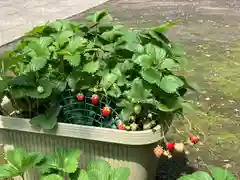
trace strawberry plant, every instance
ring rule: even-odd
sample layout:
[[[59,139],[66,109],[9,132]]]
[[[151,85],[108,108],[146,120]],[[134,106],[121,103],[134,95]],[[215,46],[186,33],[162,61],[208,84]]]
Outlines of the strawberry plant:
[[[210,174],[206,172],[203,171],[199,171],[194,173],[190,175],[187,175],[183,176],[177,180],[195,180],[199,179],[210,180],[237,180],[237,179],[231,172],[226,169],[224,169],[210,165],[208,165],[207,168],[209,169],[210,173]]]
[[[88,166],[86,170],[78,168],[78,161],[81,154],[79,150],[73,149],[58,148],[55,150],[55,154],[45,156],[37,152],[33,152],[27,153],[22,148],[18,148],[20,149],[11,150],[6,153],[6,159],[8,163],[0,166],[0,178],[7,178],[20,176],[24,180],[24,174],[29,170],[33,168],[39,170],[41,180],[88,180],[106,179],[111,180],[128,180],[130,173],[129,168],[111,168],[109,164],[105,161],[101,160],[91,161]]]
[[[113,24],[111,16],[104,10],[88,16],[85,23],[63,20],[59,20],[35,28],[24,36],[19,44],[11,51],[5,53],[1,60],[0,69],[1,73],[0,84],[0,97],[7,96],[16,110],[15,116],[30,118],[32,124],[39,125],[45,129],[52,129],[59,120],[68,123],[85,124],[81,118],[92,117],[88,125],[96,125],[103,115],[110,121],[102,127],[111,127],[119,118],[123,123],[120,129],[135,130],[141,130],[150,129],[162,123],[177,113],[182,113],[182,108],[187,104],[183,97],[188,89],[194,89],[178,71],[184,63],[184,53],[164,35],[166,30],[179,22],[175,21],[147,30],[137,31],[130,30],[118,24]],[[78,109],[84,100],[92,105],[84,104],[84,108],[89,108],[87,113],[81,113]],[[105,97],[104,109],[101,103]],[[5,110],[1,108],[2,113],[7,114]],[[71,121],[72,116],[77,117]],[[111,113],[113,108],[115,113]]]

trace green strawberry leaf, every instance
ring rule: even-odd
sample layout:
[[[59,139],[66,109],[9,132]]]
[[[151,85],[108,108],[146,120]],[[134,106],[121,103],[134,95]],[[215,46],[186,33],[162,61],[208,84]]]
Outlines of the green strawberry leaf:
[[[164,49],[150,43],[148,43],[148,44],[144,46],[145,50],[146,53],[154,59],[154,63],[157,65],[160,65],[163,61],[163,60],[166,56],[166,51]]]
[[[112,18],[108,13],[106,10],[101,10],[103,11],[98,11],[93,14],[88,16],[86,19],[95,23],[104,22],[108,22],[112,20]]]
[[[57,37],[57,41],[60,46],[62,46],[67,42],[70,40],[68,39],[74,35],[74,32],[69,30],[67,30],[65,31],[60,32],[58,36]]]
[[[21,172],[13,166],[9,164],[3,164],[5,165],[0,165],[0,178],[9,178],[21,175],[23,173]]]
[[[147,69],[140,72],[142,73],[140,73],[143,79],[149,83],[152,84],[156,83],[154,84],[160,85],[162,74],[162,73],[158,71],[159,70],[152,68]]]
[[[77,180],[90,180],[89,176],[88,175],[87,171],[82,169],[80,172],[80,174]]]
[[[144,54],[140,55],[133,59],[133,61],[139,65],[144,68],[146,68],[146,69],[151,67],[154,61],[154,58],[147,54]]]
[[[208,173],[201,171],[197,171],[199,172],[196,172],[190,175],[186,175],[179,178],[178,180],[213,180],[213,179]]]
[[[130,175],[130,169],[128,168],[115,168],[111,170],[110,176],[109,180],[128,180]]]
[[[19,149],[11,150],[7,151],[6,155],[6,159],[8,163],[9,164],[7,164],[0,166],[0,177],[3,178],[13,177],[16,176],[21,175],[27,170],[34,167],[40,162],[41,162],[44,157],[40,153],[34,152],[29,153],[25,152],[22,148],[17,148]]]
[[[116,79],[117,81],[118,76],[114,73],[108,73],[106,74],[102,77],[102,81],[100,82],[101,86],[105,89],[108,89],[114,82],[115,84]]]
[[[172,70],[176,70],[180,69],[180,67],[179,63],[175,62],[173,59],[167,58],[166,58],[161,65],[161,69],[167,69],[171,71]]]
[[[30,71],[35,72],[41,70],[47,63],[49,57],[47,56],[40,56],[36,57],[33,57],[30,62],[27,66],[25,72],[32,72]]]
[[[65,179],[61,176],[56,174],[52,174],[45,176],[41,177],[41,179],[39,180],[63,180]]]
[[[66,173],[75,173],[78,167],[78,161],[81,154],[81,152],[80,151],[76,149],[66,148],[56,148],[55,153],[54,155],[50,156],[47,157],[45,162],[40,168],[43,173],[51,172],[52,168],[53,169],[65,172]]]
[[[31,119],[30,123],[34,125],[39,125],[41,128],[46,129],[51,129],[56,125],[57,121],[57,117],[61,109],[60,105],[56,105],[54,106],[53,106],[46,110],[45,114],[41,114]]]
[[[88,166],[87,171],[88,175],[91,180],[109,180],[109,173],[111,169],[110,165],[105,161],[101,160],[97,160],[90,162]]]
[[[98,61],[92,61],[88,63],[83,66],[83,71],[86,72],[91,73],[95,73],[100,67],[100,62]]]
[[[214,180],[237,180],[237,179],[229,170],[217,167],[210,165],[207,166],[210,171],[212,176]]]
[[[162,25],[161,26],[152,28],[152,31],[159,33],[162,33],[166,31],[172,27],[180,23],[182,21],[179,20],[175,20],[177,21],[172,21]]]
[[[148,98],[150,95],[150,93],[143,87],[142,80],[138,78],[137,78],[132,82],[132,86],[130,90],[127,94],[129,99],[130,99],[134,102],[138,102]]]
[[[70,65],[76,67],[80,65],[81,59],[81,54],[80,53],[76,53],[73,55],[66,55],[65,54],[64,59],[68,61]]]
[[[170,93],[175,93],[177,90],[179,88],[183,86],[184,86],[184,82],[179,78],[177,76],[171,75],[167,75],[169,76],[164,76],[161,80],[160,84],[161,90],[162,88],[165,92]]]

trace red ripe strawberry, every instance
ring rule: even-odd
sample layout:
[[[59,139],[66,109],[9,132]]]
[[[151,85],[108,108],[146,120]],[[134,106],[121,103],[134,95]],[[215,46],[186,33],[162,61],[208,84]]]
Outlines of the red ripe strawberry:
[[[79,101],[83,101],[84,99],[84,95],[80,93],[79,92],[76,96],[77,100]]]
[[[171,142],[167,143],[167,148],[170,152],[171,151],[175,150],[175,143],[174,142]]]
[[[194,144],[198,143],[200,139],[199,138],[199,137],[194,136],[190,136],[189,138],[192,143]]]
[[[120,124],[118,127],[119,130],[125,130],[124,124]]]
[[[106,106],[106,108],[105,106],[102,110],[102,113],[104,117],[108,117],[111,113],[111,109],[110,108]]]
[[[97,105],[99,101],[99,99],[98,95],[92,95],[91,100],[92,104],[93,104]]]

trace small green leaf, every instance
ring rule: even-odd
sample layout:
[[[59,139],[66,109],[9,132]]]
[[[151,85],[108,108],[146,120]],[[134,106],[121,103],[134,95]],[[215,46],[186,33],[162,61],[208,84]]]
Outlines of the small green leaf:
[[[61,92],[62,92],[66,89],[67,85],[67,82],[63,80],[59,80],[55,79],[56,80],[51,80],[52,84],[52,87],[55,88]]]
[[[84,71],[90,73],[94,73],[98,70],[100,66],[100,62],[98,61],[92,61],[84,65],[83,70]]]
[[[114,42],[120,37],[124,34],[123,33],[119,31],[113,30],[109,31],[107,31],[102,34],[101,37],[107,41],[110,42]]]
[[[76,149],[72,149],[68,148],[69,149],[63,148],[57,148],[56,151],[56,156],[58,167],[59,168],[61,168],[64,172],[71,173],[75,172],[78,166],[78,161],[81,154],[80,150]]]
[[[112,73],[108,73],[102,77],[102,80],[100,84],[101,84],[103,88],[107,89],[117,80],[118,76],[116,74]]]
[[[150,56],[146,54],[141,54],[143,55],[140,55],[133,59],[133,61],[139,65],[144,68],[146,68],[146,69],[151,67],[154,61],[154,59]]]
[[[99,23],[100,21],[103,22],[108,22],[112,20],[112,18],[108,13],[106,10],[101,10],[103,11],[98,11],[91,15],[87,17],[87,20],[89,20],[95,23]]]
[[[27,48],[31,49],[36,55],[36,56],[45,57],[49,57],[50,53],[46,44],[45,41],[42,41],[39,39],[40,40],[32,41],[28,44]],[[41,44],[42,43],[44,44]]]
[[[25,34],[27,36],[31,36],[37,34],[41,34],[44,30],[46,27],[46,25],[41,25],[43,26],[39,26],[35,27],[30,31]]]
[[[214,180],[237,180],[237,179],[229,170],[217,167],[210,165],[207,166],[210,171],[212,176]]]
[[[166,51],[164,49],[150,43],[148,43],[148,44],[144,46],[145,50],[146,53],[153,58],[154,58],[154,62],[156,65],[160,65],[165,57],[166,57]]]
[[[143,79],[151,84],[155,84],[154,83],[158,85],[159,85],[161,81],[162,73],[157,70],[153,68],[151,68],[141,71],[141,75]]]
[[[164,59],[163,63],[161,65],[161,69],[167,69],[171,71],[174,70],[179,70],[180,69],[180,65],[172,59],[168,58],[167,58],[165,59]]]
[[[186,175],[179,178],[178,180],[213,180],[213,179],[208,173],[201,171],[197,171],[199,172],[196,172],[190,175]]]
[[[164,112],[171,112],[177,109],[173,108],[169,108],[165,105],[154,99],[147,99],[143,101],[140,102],[144,103],[151,104],[155,106],[156,108],[157,109]]]
[[[31,119],[30,123],[35,125],[39,125],[41,128],[46,129],[51,129],[56,125],[57,121],[57,117],[60,111],[61,107],[58,105],[54,105],[56,106],[53,106],[46,110],[45,114],[41,114]]]
[[[68,39],[74,35],[73,31],[68,30],[66,31],[60,32],[60,33],[57,38],[57,41],[60,46],[64,46],[63,45],[70,40]]]
[[[115,84],[113,84],[109,90],[107,92],[108,95],[113,97],[118,98],[121,96],[121,91],[119,87]]]
[[[48,25],[48,27],[55,29],[57,32],[61,31],[62,27],[62,22],[58,20],[57,20],[53,22]]]
[[[179,88],[183,86],[184,86],[184,82],[179,78],[177,76],[171,75],[167,75],[169,76],[164,76],[161,81],[160,85],[161,89],[162,89],[166,92],[169,93],[175,93],[177,90]]]
[[[13,166],[9,164],[3,164],[5,165],[0,165],[0,178],[10,178],[16,176],[21,175],[22,172],[18,172],[20,171]]]
[[[182,21],[178,20],[175,20],[177,21],[172,21],[162,25],[161,26],[152,28],[152,31],[159,33],[162,33],[166,31],[170,28],[180,23]]]
[[[18,148],[16,149],[7,151],[6,156],[6,158],[8,162],[9,163],[3,166],[0,166],[0,177],[5,176],[14,176],[21,175],[27,170],[30,168],[34,168],[36,164],[43,160],[43,156],[39,153],[34,152],[28,153],[26,153],[22,148]]]
[[[128,97],[131,99],[132,99],[133,102],[138,102],[148,98],[150,94],[143,86],[142,81],[142,80],[137,78],[132,82],[132,86],[131,89],[128,93]]]
[[[103,160],[96,160],[91,162],[90,162],[87,169],[88,175],[91,180],[109,180],[109,173],[111,169],[110,165],[105,161]]]
[[[80,49],[81,48],[85,48],[83,47],[87,46],[88,40],[82,37],[78,36],[73,38],[72,38],[67,46],[64,50],[65,51],[69,53],[67,54],[74,54],[76,50]]]
[[[40,56],[36,57],[33,57],[30,62],[27,66],[29,67],[25,68],[30,72],[35,72],[40,70],[47,64],[48,58],[47,56]]]
[[[133,112],[133,108],[123,108],[120,114],[121,119],[124,121],[130,120],[129,119]]]
[[[40,179],[42,180],[63,180],[65,179],[61,176],[56,174],[49,174],[51,175],[44,176]]]
[[[87,171],[82,169],[80,172],[80,174],[77,180],[90,180],[89,176],[88,175]]]
[[[112,169],[111,171],[109,180],[128,180],[130,175],[130,169],[128,168],[114,168],[116,169]]]
[[[70,63],[69,64],[75,67],[79,66],[81,61],[81,54],[80,53],[76,53],[73,55],[65,55],[64,58],[66,60]]]

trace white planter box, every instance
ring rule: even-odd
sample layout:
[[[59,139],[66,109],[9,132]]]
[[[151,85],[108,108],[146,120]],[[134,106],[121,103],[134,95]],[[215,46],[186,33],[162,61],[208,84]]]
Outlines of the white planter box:
[[[61,123],[58,123],[55,129],[51,130],[45,131],[37,127],[32,126],[29,122],[29,119],[25,119],[0,116],[0,138],[6,149],[10,147],[14,148],[18,147],[22,147],[29,151],[35,151],[45,153],[53,152],[56,147],[67,147],[80,149],[83,153],[80,159],[79,164],[81,168],[85,168],[89,161],[93,159],[102,159],[108,161],[112,167],[129,167],[131,171],[131,175],[129,180],[154,180],[156,174],[157,158],[153,155],[153,150],[159,140],[161,140],[161,131],[160,127],[156,128],[156,133],[151,130],[131,132],[111,129],[77,125]],[[26,180],[39,180],[38,172],[29,172],[26,176]]]

